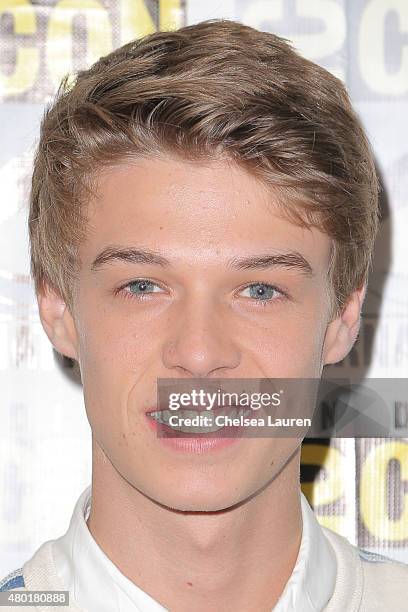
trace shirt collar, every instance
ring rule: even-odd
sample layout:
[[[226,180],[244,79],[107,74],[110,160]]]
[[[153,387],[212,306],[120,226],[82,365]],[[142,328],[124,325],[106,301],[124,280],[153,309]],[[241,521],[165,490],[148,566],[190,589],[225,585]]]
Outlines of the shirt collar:
[[[92,536],[86,523],[89,516],[91,503],[91,485],[89,485],[80,496],[75,506],[68,530],[64,535],[53,541],[53,554],[57,571],[76,603],[85,610],[104,612],[164,612],[168,610],[160,604],[126,577],[120,571],[101,549]],[[336,579],[337,567],[335,554],[304,494],[300,491],[303,528],[300,548],[294,569],[273,612],[316,612],[323,609],[333,593]]]
[[[319,612],[325,608],[334,591],[337,573],[337,565],[336,556],[332,546],[326,537],[317,519],[304,494],[300,491],[301,499],[302,521],[303,525],[301,542],[295,566],[282,594],[272,612]]]

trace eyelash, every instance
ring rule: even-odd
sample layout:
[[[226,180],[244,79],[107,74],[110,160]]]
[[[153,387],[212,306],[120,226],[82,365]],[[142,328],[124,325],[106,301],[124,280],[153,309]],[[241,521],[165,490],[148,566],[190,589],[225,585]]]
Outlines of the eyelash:
[[[246,285],[239,289],[239,291],[243,291],[245,289],[250,289],[251,287],[262,286],[275,291],[281,295],[277,297],[257,300],[253,297],[252,301],[263,308],[270,306],[272,302],[279,301],[283,298],[287,298],[289,297],[287,293],[278,287],[265,282],[260,281]],[[152,294],[141,294],[137,295],[125,289],[131,285],[143,282],[150,283],[164,289],[159,283],[147,278],[140,278],[131,281],[120,287],[115,291],[115,295],[120,294],[126,299],[143,301],[147,296]]]

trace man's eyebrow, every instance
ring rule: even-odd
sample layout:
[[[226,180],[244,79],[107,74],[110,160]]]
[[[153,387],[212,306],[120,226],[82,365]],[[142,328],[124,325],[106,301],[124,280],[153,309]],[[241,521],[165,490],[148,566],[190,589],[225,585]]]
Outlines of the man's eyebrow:
[[[273,267],[282,267],[298,269],[307,276],[313,276],[314,272],[311,265],[302,254],[296,251],[290,251],[290,252],[274,254],[264,254],[256,256],[235,258],[229,261],[229,266],[234,269],[240,270],[267,269]]]
[[[128,263],[158,265],[164,267],[171,265],[169,261],[159,253],[155,251],[144,249],[138,249],[130,247],[122,247],[113,245],[107,247],[100,252],[91,264],[91,271],[97,271],[107,263],[114,261],[123,261]]]
[[[282,267],[298,269],[307,276],[313,276],[314,272],[312,267],[302,254],[296,251],[274,254],[262,254],[254,256],[240,257],[234,257],[228,261],[227,267],[236,270],[243,270],[266,269],[274,267]],[[106,264],[115,261],[123,261],[127,263],[155,265],[166,267],[171,265],[171,262],[158,252],[152,250],[111,245],[103,249],[92,262],[91,267],[91,271],[97,271]]]

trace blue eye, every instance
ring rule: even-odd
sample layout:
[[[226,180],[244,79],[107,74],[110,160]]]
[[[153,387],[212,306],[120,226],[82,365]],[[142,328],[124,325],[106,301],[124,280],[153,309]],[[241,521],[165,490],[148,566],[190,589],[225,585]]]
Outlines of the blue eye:
[[[264,283],[253,283],[244,289],[243,291],[249,291],[249,297],[254,299],[259,302],[267,302],[282,296],[285,294],[275,287]]]
[[[137,298],[142,297],[146,294],[157,293],[162,291],[161,287],[155,283],[147,279],[138,279],[128,283],[124,286],[120,288],[118,292],[123,294],[126,297],[133,298],[133,297]]]
[[[285,292],[272,285],[261,282],[250,284],[241,291],[241,296],[246,292],[250,292],[244,297],[249,297],[256,303],[265,307],[269,303],[286,296]],[[131,281],[118,289],[116,293],[122,294],[125,298],[136,299],[143,299],[145,295],[163,292],[163,288],[159,285],[151,280],[142,278]]]
[[[138,281],[133,281],[127,285],[129,288],[134,285],[136,287],[136,293],[145,293],[154,292],[154,287],[158,287],[156,285],[150,281],[145,280],[142,280]],[[134,290],[130,292],[135,293]]]

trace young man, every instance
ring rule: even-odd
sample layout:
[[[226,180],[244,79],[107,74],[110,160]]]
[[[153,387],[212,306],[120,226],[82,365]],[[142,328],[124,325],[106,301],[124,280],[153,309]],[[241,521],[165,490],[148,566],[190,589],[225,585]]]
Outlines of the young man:
[[[407,610],[408,566],[354,548],[346,539],[320,526],[299,487],[300,437],[220,438],[205,434],[190,438],[160,438],[157,434],[157,380],[293,378],[320,378],[324,366],[346,357],[356,339],[378,220],[378,186],[370,147],[341,83],[325,70],[297,55],[283,39],[232,21],[212,20],[170,32],[159,32],[125,45],[79,74],[74,86],[65,83],[43,120],[34,169],[29,219],[32,266],[42,324],[56,351],[79,362],[87,414],[92,430],[93,483],[79,497],[68,531],[57,540],[45,542],[23,566],[4,579],[1,589],[16,593],[32,590],[69,590],[69,611],[113,612],[170,610],[179,612],[330,611]],[[30,609],[49,610],[42,602]]]

